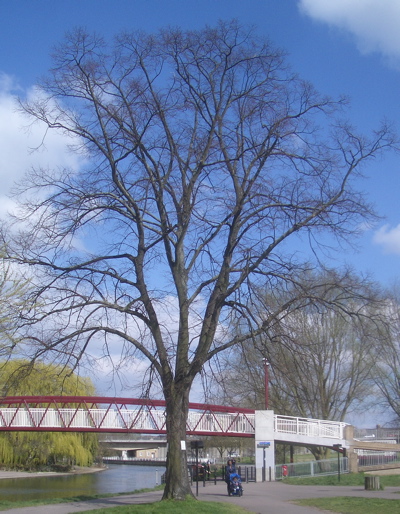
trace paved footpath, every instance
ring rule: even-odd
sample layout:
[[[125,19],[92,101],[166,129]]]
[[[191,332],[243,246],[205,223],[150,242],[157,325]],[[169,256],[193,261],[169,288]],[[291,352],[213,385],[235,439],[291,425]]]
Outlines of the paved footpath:
[[[225,483],[215,483],[209,482],[203,488],[203,483],[199,484],[198,495],[199,500],[231,503],[239,505],[251,512],[262,514],[306,514],[322,512],[316,509],[295,505],[291,502],[296,499],[339,496],[355,496],[369,498],[383,498],[397,500],[395,507],[390,514],[400,513],[400,487],[388,487],[381,491],[366,491],[363,487],[325,486],[305,486],[287,485],[280,482],[252,483],[244,484],[244,493],[242,497],[228,497]],[[162,494],[159,490],[152,492],[121,496],[95,500],[61,504],[12,509],[2,512],[9,512],[15,514],[72,514],[78,512],[84,512],[96,509],[126,505],[149,503],[160,501]],[[196,489],[194,485],[192,490],[196,495]]]
[[[313,512],[317,513],[322,511],[313,508],[296,505],[290,502],[299,499],[341,496],[355,496],[369,498],[381,498],[398,500],[398,510],[392,510],[391,514],[400,513],[400,487],[388,487],[383,491],[366,491],[362,486],[358,487],[340,486],[305,486],[287,485],[281,482],[266,482],[264,483],[255,483],[243,484],[244,489],[244,493],[242,497],[228,497],[226,493],[226,488],[225,484],[215,486],[207,484],[206,488],[199,488],[199,499],[210,501],[216,501],[234,503],[242,506],[249,511],[261,514],[309,514]]]

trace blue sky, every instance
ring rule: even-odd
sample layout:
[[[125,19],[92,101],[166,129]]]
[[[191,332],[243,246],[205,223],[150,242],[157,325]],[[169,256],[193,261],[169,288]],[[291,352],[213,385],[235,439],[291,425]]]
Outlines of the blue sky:
[[[246,25],[254,25],[261,36],[268,36],[274,44],[286,50],[288,62],[305,79],[309,80],[321,92],[332,96],[347,95],[352,100],[348,118],[363,132],[370,133],[384,118],[393,121],[400,133],[400,0],[0,0],[0,17],[2,24],[0,35],[0,215],[14,206],[7,195],[13,182],[32,166],[78,166],[77,157],[66,152],[66,143],[61,136],[51,135],[46,139],[46,147],[32,153],[30,149],[40,144],[44,131],[36,126],[26,129],[26,123],[15,110],[15,97],[33,94],[35,81],[46,73],[51,63],[50,55],[53,47],[61,41],[65,32],[79,25],[110,38],[119,31],[142,29],[150,32],[169,25],[190,29],[200,28],[221,19],[236,18]],[[365,231],[359,243],[359,253],[350,250],[338,256],[362,273],[369,272],[386,287],[400,278],[400,209],[398,200],[400,189],[400,152],[374,162],[365,169],[366,180],[359,184],[382,218],[375,226]]]
[[[14,179],[18,178],[32,165],[76,165],[75,158],[65,151],[65,142],[59,136],[48,139],[45,150],[33,153],[28,150],[39,144],[41,136],[37,128],[23,129],[26,124],[15,111],[15,95],[30,94],[37,78],[45,74],[50,65],[52,48],[61,41],[65,32],[77,26],[82,26],[110,38],[120,30],[139,30],[154,31],[167,25],[180,26],[184,28],[200,28],[207,24],[213,24],[219,19],[237,18],[245,25],[254,25],[260,35],[267,36],[277,45],[288,51],[288,61],[302,77],[312,82],[320,92],[334,96],[345,94],[352,100],[348,118],[362,131],[368,133],[376,127],[384,117],[398,125],[400,115],[400,2],[396,0],[278,0],[73,0],[64,1],[36,0],[0,1],[0,17],[2,21],[0,42],[0,213],[13,205],[6,195]],[[400,190],[400,153],[375,162],[364,171],[367,177],[360,185],[383,218],[376,226],[365,232],[359,243],[359,252],[348,251],[343,258],[361,272],[369,272],[386,287],[400,277],[400,211],[398,197]]]

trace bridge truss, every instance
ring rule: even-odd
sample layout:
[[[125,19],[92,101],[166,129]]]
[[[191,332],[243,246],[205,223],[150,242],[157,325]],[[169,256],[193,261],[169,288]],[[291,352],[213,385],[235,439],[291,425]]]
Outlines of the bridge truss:
[[[44,431],[130,433],[153,434],[166,434],[165,411],[165,401],[160,400],[74,396],[12,396],[0,398],[0,431]],[[248,437],[254,437],[255,429],[255,410],[196,403],[190,403],[187,430],[187,435],[218,435]]]

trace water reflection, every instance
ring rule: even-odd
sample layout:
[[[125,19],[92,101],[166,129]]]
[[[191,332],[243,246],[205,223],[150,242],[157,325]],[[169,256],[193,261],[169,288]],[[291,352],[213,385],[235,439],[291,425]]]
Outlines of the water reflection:
[[[161,474],[165,472],[165,467],[122,465],[109,465],[106,470],[96,473],[61,476],[56,476],[9,479],[0,479],[0,497],[4,500],[13,501],[17,500],[21,501],[34,499],[65,498],[82,495],[88,495],[129,492],[138,489],[154,487],[161,480]]]

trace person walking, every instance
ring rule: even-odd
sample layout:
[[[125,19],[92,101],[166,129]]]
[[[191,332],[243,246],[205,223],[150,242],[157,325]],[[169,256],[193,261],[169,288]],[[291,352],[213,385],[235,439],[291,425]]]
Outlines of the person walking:
[[[225,468],[225,481],[227,485],[227,490],[229,496],[230,490],[230,477],[231,473],[236,473],[236,470],[235,461],[229,459]]]

